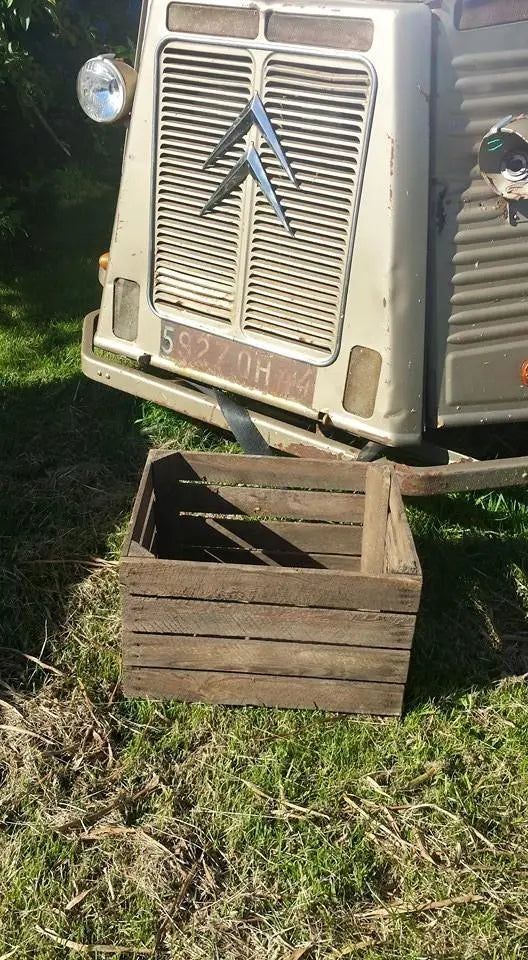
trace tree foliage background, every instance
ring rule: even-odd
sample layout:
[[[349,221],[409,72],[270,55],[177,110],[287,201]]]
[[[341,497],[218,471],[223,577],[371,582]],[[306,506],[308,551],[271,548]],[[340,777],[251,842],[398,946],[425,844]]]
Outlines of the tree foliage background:
[[[96,168],[100,177],[110,177],[118,162],[122,131],[101,129],[87,120],[78,105],[75,86],[78,69],[89,56],[111,49],[128,59],[133,56],[141,0],[43,0],[0,0],[0,169],[0,241],[28,235],[28,226],[47,177],[58,169]]]

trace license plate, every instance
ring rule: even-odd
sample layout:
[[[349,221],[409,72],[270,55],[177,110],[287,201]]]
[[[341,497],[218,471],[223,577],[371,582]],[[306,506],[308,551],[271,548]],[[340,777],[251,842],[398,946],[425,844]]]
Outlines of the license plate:
[[[177,366],[190,372],[205,373],[218,377],[228,382],[254,390],[266,395],[297,401],[308,407],[312,406],[316,377],[316,367],[297,360],[281,357],[275,354],[173,322],[163,322],[161,333],[161,355],[173,361]]]

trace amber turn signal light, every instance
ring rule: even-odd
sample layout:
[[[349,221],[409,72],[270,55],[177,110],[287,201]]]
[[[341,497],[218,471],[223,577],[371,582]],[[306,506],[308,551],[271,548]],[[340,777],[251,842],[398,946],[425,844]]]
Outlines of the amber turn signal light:
[[[106,271],[108,269],[110,256],[109,252],[102,254],[99,259],[99,266],[101,269]]]
[[[521,381],[524,386],[528,386],[528,359],[522,363],[520,373]]]

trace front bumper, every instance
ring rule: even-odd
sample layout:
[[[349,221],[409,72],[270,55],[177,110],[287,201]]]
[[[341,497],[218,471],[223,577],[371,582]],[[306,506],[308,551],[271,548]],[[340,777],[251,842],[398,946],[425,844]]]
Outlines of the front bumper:
[[[229,431],[229,426],[214,396],[194,387],[187,381],[163,378],[96,355],[94,349],[94,339],[97,326],[98,310],[89,314],[84,320],[82,346],[82,370],[89,378],[129,394],[158,404],[190,418],[202,421],[212,426]],[[501,460],[453,462],[442,466],[413,467],[397,463],[396,468],[400,478],[402,493],[409,496],[429,496],[445,493],[528,485],[528,457]],[[270,446],[290,455],[310,457],[333,457],[356,460],[360,451],[352,446],[327,438],[323,434],[284,422],[264,413],[252,411],[252,419]]]
[[[98,357],[94,351],[94,340],[97,327],[98,310],[87,316],[84,321],[82,347],[82,370],[91,379],[145,400],[151,401],[193,419],[202,421],[212,426],[229,431],[229,427],[214,396],[191,386],[187,380],[175,379],[166,379],[120,363],[116,361]],[[289,454],[309,456],[337,456],[348,459],[357,459],[359,450],[345,444],[328,439],[322,435],[276,419],[270,415],[251,411],[252,419],[270,446]]]

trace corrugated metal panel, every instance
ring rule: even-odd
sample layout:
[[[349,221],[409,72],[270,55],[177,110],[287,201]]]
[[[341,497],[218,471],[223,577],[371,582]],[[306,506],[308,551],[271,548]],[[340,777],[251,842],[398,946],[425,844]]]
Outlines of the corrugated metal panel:
[[[202,207],[224,179],[243,152],[243,142],[232,150],[210,170],[203,171],[203,165],[215,146],[249,101],[253,83],[253,62],[249,54],[224,47],[215,52],[179,47],[177,43],[169,43],[164,49],[161,62],[161,83],[158,128],[158,165],[155,204],[155,235],[153,300],[155,308],[166,315],[186,313],[225,323],[233,322],[236,311],[236,293],[241,241],[241,192],[235,192],[205,218],[199,216]]]
[[[369,71],[359,62],[340,67],[330,67],[320,61],[285,58],[277,53],[268,60],[262,94],[266,109],[297,179],[297,187],[286,180],[278,162],[266,143],[261,146],[261,156],[294,232],[293,237],[288,234],[261,193],[257,192],[253,217],[246,300],[242,326],[249,335],[275,344],[279,350],[295,349],[309,358],[322,361],[333,355],[339,335],[340,320],[347,279],[349,251],[372,87]]]
[[[525,334],[528,317],[528,283],[526,279],[526,264],[528,257],[528,224],[520,223],[515,229],[507,222],[505,202],[490,191],[475,164],[472,170],[470,187],[462,194],[463,205],[458,216],[458,229],[455,238],[453,289],[449,344],[485,343],[499,339],[515,338]],[[505,115],[525,111],[528,74],[528,53],[520,50],[495,53],[465,55],[455,59],[454,64],[458,77],[456,87],[461,97],[460,111],[467,123],[461,133],[467,143],[468,164],[475,163],[479,142],[492,125]]]

